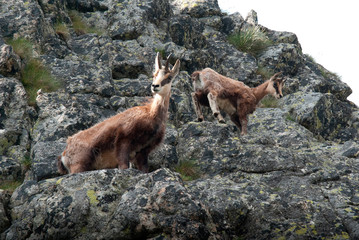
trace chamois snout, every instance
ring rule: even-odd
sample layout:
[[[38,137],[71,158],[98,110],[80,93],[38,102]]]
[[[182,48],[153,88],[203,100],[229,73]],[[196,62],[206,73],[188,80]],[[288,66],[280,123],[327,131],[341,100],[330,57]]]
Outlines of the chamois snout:
[[[151,87],[151,91],[154,93],[158,92],[160,89],[159,90],[160,86],[159,84],[152,84]]]

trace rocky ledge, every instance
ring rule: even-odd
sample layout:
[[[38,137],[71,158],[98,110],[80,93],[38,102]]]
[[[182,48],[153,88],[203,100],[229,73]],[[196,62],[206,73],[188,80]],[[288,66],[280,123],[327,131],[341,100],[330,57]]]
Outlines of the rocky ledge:
[[[337,77],[302,52],[296,34],[274,31],[258,25],[253,11],[245,20],[239,13],[229,15],[220,11],[217,1],[157,0],[138,1],[80,0],[31,0],[27,1],[1,0],[0,9],[0,182],[23,182],[14,191],[0,190],[0,239],[359,239],[359,109],[347,99],[352,90]],[[141,104],[151,95],[149,90],[155,55],[157,51],[181,60],[181,71],[173,84],[165,141],[150,157],[150,173],[144,174],[135,169],[122,170],[114,169],[94,171],[72,175],[58,176],[55,161],[64,148],[67,137],[125,109]],[[264,81],[263,69],[274,72],[281,71],[288,77],[284,90],[285,97],[269,108],[259,107],[249,118],[248,135],[240,136],[235,126],[227,119],[226,124],[218,124],[207,110],[204,122],[197,123],[191,99],[192,88],[190,73],[208,66],[229,77],[242,81],[252,87]],[[10,43],[14,39],[24,39],[31,44],[31,55],[48,68],[61,87],[52,92],[40,91],[34,105],[27,102],[28,86],[23,83],[24,71],[29,61]],[[230,34],[257,26],[273,43],[256,56],[239,50],[227,41]],[[180,168],[189,163],[187,167],[194,175],[183,173]]]

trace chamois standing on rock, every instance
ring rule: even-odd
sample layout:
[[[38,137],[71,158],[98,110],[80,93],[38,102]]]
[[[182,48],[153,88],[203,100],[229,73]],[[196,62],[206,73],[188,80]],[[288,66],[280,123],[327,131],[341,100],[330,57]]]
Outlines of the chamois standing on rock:
[[[151,90],[154,96],[148,104],[131,108],[89,128],[79,132],[67,139],[67,146],[58,160],[58,169],[61,174],[74,173],[98,169],[113,168],[128,169],[130,162],[135,164],[139,170],[147,173],[149,169],[148,164],[148,155],[154,148],[160,144],[164,137],[171,91],[171,84],[173,79],[178,75],[181,61],[177,60],[173,68],[169,70],[169,56],[164,66],[162,66],[160,54],[158,52],[155,62],[155,70]]]
[[[220,123],[226,122],[220,112],[221,109],[228,114],[232,120],[241,131],[241,135],[247,134],[247,124],[248,122],[247,115],[254,112],[259,101],[269,93],[277,99],[283,97],[282,88],[285,81],[280,76],[282,72],[274,74],[271,78],[255,88],[250,88],[243,83],[224,76],[209,68],[207,68],[200,71],[196,71],[192,74],[192,78],[194,91],[192,94],[192,99],[195,107],[195,111],[199,122],[204,120],[200,105],[206,106],[211,108],[213,115],[217,118]]]

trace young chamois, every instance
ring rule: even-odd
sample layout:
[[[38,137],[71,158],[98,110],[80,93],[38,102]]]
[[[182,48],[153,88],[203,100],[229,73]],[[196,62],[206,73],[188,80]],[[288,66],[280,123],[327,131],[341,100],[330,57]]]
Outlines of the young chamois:
[[[98,169],[113,168],[128,169],[130,162],[135,164],[139,170],[147,173],[149,169],[148,164],[148,155],[154,148],[160,144],[164,137],[170,97],[172,80],[178,75],[181,61],[177,60],[173,68],[169,70],[169,57],[167,60],[165,66],[162,66],[160,54],[157,54],[155,61],[155,70],[151,90],[154,96],[148,104],[131,108],[89,128],[79,132],[67,139],[67,146],[58,160],[58,169],[61,174],[74,173]]]
[[[232,120],[241,131],[242,136],[243,135],[247,134],[247,115],[254,112],[259,101],[268,94],[270,94],[277,98],[283,97],[282,92],[282,88],[285,81],[280,76],[281,73],[276,73],[268,80],[262,84],[254,88],[251,88],[247,86],[242,82],[231,79],[220,74],[209,68],[207,68],[200,71],[195,71],[192,76],[194,92],[192,94],[192,99],[195,107],[195,111],[199,122],[204,120],[200,105],[206,106],[211,108],[213,114],[221,124],[225,122],[220,112],[221,109],[228,114]]]

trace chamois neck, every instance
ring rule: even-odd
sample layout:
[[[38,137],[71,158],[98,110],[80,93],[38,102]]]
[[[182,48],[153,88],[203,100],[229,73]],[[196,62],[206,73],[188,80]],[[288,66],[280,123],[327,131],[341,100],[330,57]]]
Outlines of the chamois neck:
[[[257,101],[256,103],[258,104],[260,100],[268,94],[267,90],[266,90],[268,86],[269,82],[270,81],[267,81],[262,84],[254,88],[252,88],[252,91],[255,96]]]
[[[169,93],[164,96],[163,96],[159,94],[155,94],[153,99],[152,103],[151,103],[150,114],[153,118],[158,117],[163,117],[167,116],[168,106],[169,108],[170,91]]]

